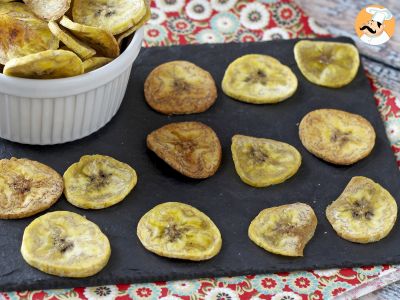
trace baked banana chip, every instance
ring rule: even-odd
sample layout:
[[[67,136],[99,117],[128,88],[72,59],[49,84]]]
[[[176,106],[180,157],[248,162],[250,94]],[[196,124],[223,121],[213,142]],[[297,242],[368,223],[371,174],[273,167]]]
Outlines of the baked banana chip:
[[[102,270],[107,264],[110,257],[111,251],[109,240],[102,232],[98,226],[84,217],[72,212],[64,211],[54,211],[46,214],[37,218],[26,227],[23,236],[21,249],[21,253],[25,261],[31,266],[49,274],[64,277],[74,277],[79,278],[91,276]]]
[[[11,59],[16,58],[50,49],[57,49],[59,45],[59,41],[50,31],[46,22],[38,18],[32,13],[27,10],[25,5],[21,3],[11,2],[11,3],[0,4],[0,63],[5,64]]]
[[[74,21],[79,23],[104,29],[110,31],[113,35],[117,35],[126,31],[137,24],[145,16],[147,8],[144,0],[74,0],[72,12]]]
[[[307,114],[302,120],[299,126],[299,135],[302,143],[307,150],[316,156],[328,162],[340,165],[350,165],[368,156],[374,147],[376,134],[373,127],[368,120],[358,115],[339,110],[331,109],[318,109]]]
[[[244,183],[256,187],[265,187],[283,182],[294,175],[298,170],[301,164],[301,156],[297,149],[290,145],[279,141],[269,139],[259,138],[241,135],[234,135],[232,139],[231,151],[236,171]]]
[[[71,0],[23,0],[26,5],[39,17],[48,21],[52,21],[57,20],[63,16],[68,10],[70,8]]]
[[[137,234],[143,246],[148,250],[158,255],[171,258],[199,261],[210,259],[218,254],[222,245],[222,239],[219,230],[209,217],[197,209],[187,204],[175,202],[168,202],[156,206],[144,215],[140,220],[137,227]]]
[[[77,37],[85,42],[95,49],[98,54],[106,57],[115,58],[120,54],[120,50],[119,45],[115,37],[108,31],[100,28],[79,24],[71,21],[68,17],[64,16],[60,21],[60,24],[71,32]]]
[[[303,256],[303,252],[306,245],[313,237],[317,224],[317,218],[313,210],[309,205],[302,203],[295,203],[291,204],[268,208],[263,210],[259,214],[251,223],[248,230],[249,237],[253,242],[267,251],[276,254],[287,256]]]
[[[338,199],[331,203],[326,210],[326,216],[335,231],[341,237],[352,242],[361,243],[369,243],[378,241],[386,237],[392,229],[397,219],[397,204],[395,200],[387,190],[367,177],[357,176],[352,178]]]
[[[217,97],[217,91],[215,83],[210,73],[206,71],[194,64],[187,61],[172,61],[160,65],[151,71],[145,82],[144,89],[146,102],[155,110],[164,114],[172,115],[173,114],[187,114],[204,112],[213,105]]]
[[[88,59],[83,62],[84,72],[87,73],[94,70],[99,68],[107,64],[113,60],[113,59],[105,57],[93,57]]]
[[[17,58],[15,58],[7,62],[4,68],[3,72],[5,75],[17,77],[37,79],[52,79],[68,77],[79,75],[83,73],[83,64],[79,57],[74,53],[70,51],[60,50],[48,50],[46,51],[40,52]]]
[[[277,103],[285,100],[292,96],[297,89],[298,83],[297,78],[290,68],[282,64],[276,59],[270,56],[258,54],[249,54],[241,57],[232,62],[228,67],[225,72],[222,83],[222,88],[225,94],[237,100],[250,103],[257,104]]]
[[[294,55],[298,66],[303,75],[312,83],[323,86],[333,88],[339,88],[348,84],[353,80],[357,73],[360,63],[358,50],[354,45],[346,43],[311,41],[298,41],[294,48]]]
[[[86,155],[81,157],[80,161],[71,165],[63,175],[65,187],[64,193],[68,201],[75,206],[86,209],[100,209],[109,207],[122,201],[130,192],[135,186],[137,182],[137,175],[134,169],[128,165],[108,156],[98,155]]]
[[[60,28],[60,27],[56,22],[52,21],[51,20],[48,24],[50,30],[61,42],[75,53],[82,59],[84,60],[89,58],[95,55],[96,51],[88,45],[75,38],[74,36],[70,34],[66,31]]]
[[[154,131],[147,136],[147,147],[154,152],[169,165],[176,170],[187,177],[198,179],[207,178],[215,174],[220,165],[222,153],[220,142],[216,134],[211,128],[200,122],[181,122],[179,123],[172,123],[164,126]]]
[[[0,159],[0,219],[15,219],[28,217],[45,210],[54,204],[62,194],[63,190],[63,182],[62,178],[56,171],[49,167],[38,162],[26,159],[20,159],[13,158],[9,159]]]

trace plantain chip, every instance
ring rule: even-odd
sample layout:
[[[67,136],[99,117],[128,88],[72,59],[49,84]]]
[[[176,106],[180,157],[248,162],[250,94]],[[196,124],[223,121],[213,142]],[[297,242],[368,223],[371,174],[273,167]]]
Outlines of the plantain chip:
[[[72,12],[73,16],[73,21],[86,25],[97,27],[110,31],[113,35],[117,35],[126,31],[137,24],[145,16],[147,9],[146,4],[144,0],[75,0],[73,4],[73,8]]]
[[[392,229],[397,219],[397,203],[390,193],[380,185],[367,177],[357,176],[352,178],[340,196],[326,208],[326,214],[327,218],[334,229],[341,238],[358,243],[369,243],[379,241],[388,235]]]
[[[105,57],[116,58],[120,53],[120,49],[117,41],[113,35],[109,31],[99,28],[91,26],[84,25],[73,22],[68,17],[64,16],[60,21],[60,24],[71,32],[78,38],[85,42],[95,49],[98,54]]]
[[[12,2],[0,5],[0,63],[5,64],[11,59],[51,49],[57,49],[59,45],[59,41],[50,31],[46,22],[38,18],[26,9],[24,4]]]
[[[4,74],[10,76],[35,79],[52,79],[75,76],[79,75],[83,73],[83,66],[82,62],[76,54],[70,51],[60,50],[49,50],[10,60],[6,64],[3,71]]]
[[[52,21],[57,20],[63,16],[70,8],[71,0],[23,0],[26,5],[39,17],[47,21]]]
[[[39,217],[34,220],[25,228],[22,240],[21,253],[25,261],[30,265],[46,273],[58,276],[65,277],[81,278],[91,276],[101,271],[108,263],[111,253],[110,243],[108,239],[98,226],[84,217],[72,212],[66,211],[56,211],[45,214]]]
[[[64,174],[64,178],[65,188],[64,193],[68,201],[72,204],[78,207],[88,209],[100,209],[108,207],[121,202],[131,191],[135,186],[137,182],[137,175],[134,169],[128,165],[117,160],[111,157],[100,155],[86,155],[81,157],[80,161],[70,166]]]
[[[309,205],[302,203],[291,204],[273,207],[265,209],[251,222],[248,231],[249,238],[257,245],[272,253],[287,256],[303,256],[303,252],[306,245],[311,239],[315,232],[317,224],[317,218],[313,210]]]
[[[188,177],[198,179],[207,178],[215,174],[219,167],[221,162],[222,151],[220,142],[216,134],[211,128],[204,124],[199,122],[180,122],[166,125],[154,131],[147,136],[147,147],[151,150],[173,168],[182,174]]]
[[[91,57],[83,62],[84,72],[87,73],[97,69],[107,64],[112,61],[112,59],[107,57]]]
[[[0,160],[0,219],[14,219],[28,217],[47,209],[55,203],[61,195],[63,190],[63,181],[61,176],[53,169],[41,163],[27,159],[20,159],[13,158],[9,159],[4,159]]]
[[[281,183],[296,174],[301,164],[301,156],[297,149],[290,145],[282,142],[269,139],[258,138],[241,135],[234,135],[232,139],[231,151],[236,171],[243,182],[255,187],[264,187]]]
[[[283,101],[287,99],[293,95],[297,89],[298,83],[297,78],[290,68],[282,64],[276,59],[270,56],[258,54],[249,54],[241,57],[232,62],[228,67],[225,72],[222,83],[222,88],[225,94],[240,101],[256,104],[260,104],[275,103]]]
[[[339,88],[350,83],[356,75],[360,64],[358,51],[356,47],[350,44],[333,42],[309,41],[298,41],[294,48],[294,54],[298,66],[303,75],[311,82],[315,84],[332,88]]]
[[[51,20],[48,24],[50,31],[71,50],[77,54],[80,58],[84,60],[89,58],[95,55],[96,51],[88,45],[80,41],[70,34],[62,29],[60,27],[56,22],[52,21]]]
[[[173,258],[197,261],[206,260],[211,258],[218,254],[222,245],[222,240],[221,235],[217,227],[207,215],[192,206],[183,203],[175,202],[168,202],[156,206],[144,215],[140,220],[137,227],[137,234],[141,242],[146,249],[161,256]]]
[[[316,156],[328,162],[340,165],[350,165],[368,156],[374,147],[376,135],[373,127],[368,120],[359,115],[335,109],[318,109],[307,114],[301,121],[299,127],[299,134],[301,142],[307,150]]]

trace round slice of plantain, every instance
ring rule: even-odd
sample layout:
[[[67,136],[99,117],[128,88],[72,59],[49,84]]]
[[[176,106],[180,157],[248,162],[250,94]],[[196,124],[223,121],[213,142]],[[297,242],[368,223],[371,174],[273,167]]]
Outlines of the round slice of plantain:
[[[146,15],[146,4],[144,0],[74,0],[72,12],[73,16],[73,21],[83,24],[100,28],[107,30],[114,35],[117,35],[126,31],[137,24]]]
[[[64,211],[57,211],[48,213],[37,218],[27,226],[24,232],[22,241],[21,252],[24,259],[27,263],[43,272],[54,275],[64,277],[74,277],[79,278],[91,276],[99,272],[107,265],[111,252],[111,248],[108,238],[103,234],[98,226],[84,217],[72,212]]]
[[[169,165],[177,171],[186,176],[191,178],[200,179],[207,178],[215,174],[220,165],[222,153],[220,142],[216,134],[211,128],[200,122],[180,122],[166,125],[154,131],[147,136],[147,147],[154,152]]]
[[[59,41],[50,31],[46,22],[38,18],[29,12],[20,7],[20,5],[25,6],[24,4],[11,2],[0,6],[0,63],[5,64],[12,59],[50,49],[57,49],[59,45]]]
[[[210,259],[218,254],[222,245],[222,239],[219,230],[209,217],[197,209],[187,204],[176,202],[168,202],[156,206],[144,215],[140,220],[137,227],[137,234],[142,245],[148,250],[158,255],[171,258],[199,261]]]
[[[144,89],[146,102],[155,110],[162,113],[170,115],[175,114],[187,114],[204,112],[212,106],[216,100],[217,96],[217,88],[211,74],[196,65],[186,61],[172,61],[158,66],[149,74],[145,82]]]
[[[51,20],[48,24],[50,31],[61,41],[70,49],[74,52],[83,60],[87,59],[95,55],[96,51],[88,45],[81,41],[77,39],[66,31],[60,28],[60,27],[56,22],[52,21]]]
[[[287,99],[293,95],[297,89],[298,82],[296,77],[289,67],[282,64],[276,59],[270,56],[258,54],[249,54],[241,57],[232,62],[228,67],[225,72],[222,83],[222,88],[225,94],[237,100],[255,104],[264,104],[281,102]]]
[[[70,51],[60,50],[48,50],[45,51],[13,59],[7,62],[4,68],[3,74],[10,76],[35,79],[52,79],[76,76],[83,73],[83,64],[79,57],[74,53]]]
[[[103,66],[107,64],[113,60],[112,58],[102,57],[91,57],[83,62],[84,72],[87,73],[102,67]]]
[[[99,28],[91,26],[84,25],[73,22],[68,17],[64,16],[60,21],[60,24],[71,32],[77,37],[85,42],[95,49],[98,54],[106,57],[115,58],[120,55],[120,50],[119,45],[116,39],[109,31]]]
[[[71,0],[23,0],[26,5],[39,17],[47,21],[52,21],[57,20],[63,16],[68,10],[70,8]]]
[[[295,203],[268,208],[261,211],[258,215],[251,223],[248,230],[249,237],[253,242],[267,251],[276,254],[287,256],[303,256],[303,252],[306,245],[313,237],[317,224],[317,218],[313,210],[309,205],[302,203]]]
[[[314,41],[309,41],[306,40],[297,42],[294,48],[294,55],[298,66],[303,75],[312,83],[323,86],[333,88],[339,88],[348,84],[353,80],[357,73],[360,63],[358,50],[354,45],[346,43]]]
[[[326,214],[327,218],[332,226],[339,236],[352,242],[361,243],[369,243],[378,241],[386,237],[392,229],[397,219],[397,204],[395,200],[387,190],[367,177],[357,176],[352,178],[340,196],[326,208]]]
[[[118,44],[121,46],[123,40],[131,35],[147,23],[151,18],[151,10],[149,6],[146,2],[146,13],[145,15],[137,24],[126,31],[120,34],[116,37]]]
[[[98,155],[86,155],[81,157],[80,161],[75,163],[68,168],[63,177],[65,186],[64,193],[68,201],[75,206],[86,209],[100,209],[109,207],[122,201],[131,191],[135,186],[137,182],[137,175],[134,169],[128,165],[108,156]]]
[[[0,159],[0,219],[15,219],[28,217],[45,210],[54,204],[62,194],[63,188],[63,181],[61,176],[53,169],[41,163],[27,159],[20,159],[13,158],[9,159]]]
[[[283,182],[294,175],[298,170],[301,164],[301,156],[297,149],[290,145],[282,142],[269,139],[259,138],[241,135],[234,135],[232,139],[231,151],[236,171],[240,177],[242,181],[251,186],[256,187],[265,187]]]
[[[339,110],[331,109],[318,109],[307,114],[301,121],[299,127],[299,135],[302,143],[307,150],[316,156],[330,163],[341,165],[350,165],[368,156],[374,147],[376,134],[373,127],[368,120],[358,115]]]

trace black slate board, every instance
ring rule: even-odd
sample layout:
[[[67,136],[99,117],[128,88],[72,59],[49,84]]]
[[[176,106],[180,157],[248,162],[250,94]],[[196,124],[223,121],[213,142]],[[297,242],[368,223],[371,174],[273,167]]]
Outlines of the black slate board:
[[[300,74],[293,57],[294,40],[257,43],[189,46],[143,49],[134,66],[127,92],[121,108],[112,121],[97,133],[76,142],[54,146],[27,146],[4,141],[0,142],[0,157],[26,157],[40,161],[53,167],[61,173],[71,164],[79,160],[81,155],[98,153],[112,156],[133,166],[138,171],[139,179],[137,187],[124,201],[113,207],[99,211],[86,211],[73,207],[63,197],[50,210],[69,210],[82,214],[99,225],[109,238],[112,246],[112,254],[108,266],[97,275],[86,279],[68,279],[48,275],[30,267],[24,262],[19,252],[23,230],[34,218],[0,221],[0,290],[42,289],[107,284],[142,282],[228,275],[239,275],[270,272],[379,264],[400,263],[400,232],[398,223],[387,238],[377,243],[366,245],[354,244],[339,238],[326,220],[324,212],[327,205],[339,195],[352,176],[359,175],[367,176],[380,183],[390,191],[394,197],[400,200],[400,176],[372,95],[370,87],[361,67],[353,83],[341,89],[328,89],[311,84]],[[223,246],[219,255],[209,261],[196,263],[162,258],[144,250],[135,234],[137,222],[141,216],[155,205],[167,201],[180,201],[193,205],[209,215],[220,229],[223,239]],[[341,109],[363,115],[374,125],[377,135],[376,145],[371,155],[353,166],[339,167],[321,161],[306,151],[298,138],[298,123],[307,112],[315,109],[328,107]],[[150,70],[164,62],[176,59],[189,60],[210,71],[217,83],[220,94],[215,105],[205,113],[195,115],[168,117],[152,111],[143,100],[143,83]],[[222,165],[216,175],[206,180],[190,180],[178,174],[145,148],[145,137],[149,132],[171,121],[196,120],[208,124],[217,132],[223,147]],[[248,53],[262,53],[271,55],[292,68],[299,80],[299,88],[291,99],[276,105],[256,106],[235,101],[224,95],[220,89],[220,83],[225,69],[229,63],[238,57]],[[270,254],[253,244],[247,237],[247,229],[251,220],[264,208],[297,201],[309,203],[316,212],[319,223],[314,237],[307,246],[304,258],[288,258]],[[230,151],[230,138],[237,133],[280,140],[294,145],[302,154],[303,162],[299,172],[285,183],[262,189],[253,188],[241,182],[234,169]],[[351,42],[346,37],[338,41]]]

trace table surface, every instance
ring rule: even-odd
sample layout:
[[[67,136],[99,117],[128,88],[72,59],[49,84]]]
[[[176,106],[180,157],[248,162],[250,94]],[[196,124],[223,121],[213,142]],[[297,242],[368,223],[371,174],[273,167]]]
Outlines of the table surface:
[[[359,9],[369,4],[366,0],[356,1],[298,0],[300,6],[292,0],[191,0],[156,0],[152,2],[153,11],[152,18],[146,26],[144,46],[153,46],[177,44],[256,41],[285,38],[325,36],[332,34],[353,33],[353,24],[340,25],[336,25],[337,14],[346,15],[345,19],[356,15]],[[133,285],[128,284],[115,286],[85,287],[62,290],[28,291],[0,293],[0,299],[123,299],[163,299],[167,300],[192,299],[213,299],[217,300],[258,299],[286,300],[315,299],[353,299],[400,279],[400,269],[396,266],[371,266],[361,268],[325,270],[315,270],[261,275],[255,276],[251,275],[228,278],[209,278],[189,281],[161,282]],[[372,48],[365,51],[380,52],[379,57],[385,60],[374,59],[370,61],[363,59],[369,74],[371,86],[375,94],[375,101],[385,124],[387,133],[392,145],[392,149],[400,167],[400,100],[395,96],[399,89],[396,83],[400,82],[396,62],[400,63],[398,49],[399,33],[393,40],[377,51]],[[391,287],[372,299],[394,299],[398,297]],[[400,11],[398,0],[380,1],[395,13]],[[394,59],[393,68],[387,67],[387,59]],[[329,19],[328,27],[320,26]],[[307,13],[316,18],[309,18]],[[376,77],[384,83],[377,82]]]

